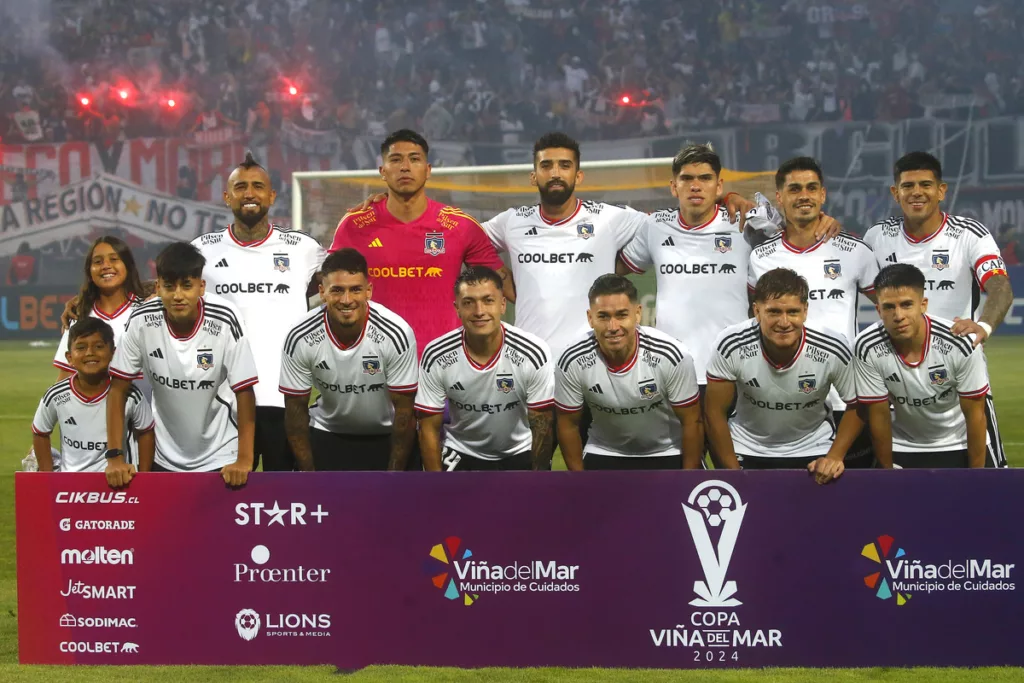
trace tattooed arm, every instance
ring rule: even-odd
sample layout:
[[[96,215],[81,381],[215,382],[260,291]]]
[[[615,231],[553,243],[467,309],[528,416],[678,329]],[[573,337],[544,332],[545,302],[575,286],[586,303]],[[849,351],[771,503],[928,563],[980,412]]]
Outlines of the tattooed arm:
[[[416,436],[416,421],[414,411],[414,395],[408,393],[390,392],[391,399],[394,407],[394,417],[390,456],[388,467],[389,471],[404,471]]]
[[[295,396],[285,395],[285,429],[288,442],[296,459],[300,471],[314,471],[314,467],[309,429],[309,395]]]
[[[553,409],[548,408],[541,410],[528,409],[528,421],[530,426],[532,437],[531,458],[533,470],[551,470],[551,457],[553,449],[553,428],[554,416]]]

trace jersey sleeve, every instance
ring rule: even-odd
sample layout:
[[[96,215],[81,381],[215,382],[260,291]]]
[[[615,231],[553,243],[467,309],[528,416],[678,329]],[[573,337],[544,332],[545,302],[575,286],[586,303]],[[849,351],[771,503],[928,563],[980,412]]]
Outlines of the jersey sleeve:
[[[555,404],[559,410],[566,412],[575,412],[582,409],[584,401],[582,386],[578,374],[578,363],[570,363],[567,370],[559,366],[555,368],[555,389],[554,396]]]
[[[136,433],[148,431],[155,428],[155,419],[149,403],[141,392],[136,389],[138,395],[130,396],[126,406],[126,424],[130,425]]]
[[[681,362],[674,365],[668,364],[662,364],[666,371],[664,394],[672,407],[684,407],[696,404],[700,397],[693,359],[689,354],[684,354]]]
[[[482,224],[483,230],[493,246],[497,250],[503,252],[508,250],[507,243],[505,235],[508,224],[514,214],[514,209],[509,209],[490,219]]]
[[[317,242],[313,247],[311,257],[309,261],[309,265],[307,270],[306,279],[307,284],[312,281],[313,278],[320,268],[327,255],[327,251]]]
[[[957,391],[960,396],[966,398],[978,398],[986,395],[989,390],[989,378],[983,348],[981,344],[973,349],[971,353],[963,359],[956,369]]]
[[[388,345],[389,352],[388,363],[385,368],[388,390],[392,392],[413,394],[417,393],[418,376],[417,350],[415,336],[411,328],[406,323],[402,322],[401,327],[408,341],[404,351],[399,349],[393,344]]]
[[[361,212],[349,212],[340,220],[331,245],[327,252],[332,253],[344,248],[354,246],[350,237],[351,225],[350,217]]]
[[[70,329],[63,332],[54,356],[53,365],[58,368],[70,372],[74,372],[73,367],[68,363],[66,355],[69,349],[69,335]]]
[[[420,366],[419,383],[415,398],[415,409],[431,414],[439,414],[443,413],[446,398],[445,383],[443,376],[444,368],[436,362],[432,369],[428,370],[425,363]],[[426,359],[426,354],[424,354],[424,362]]]
[[[1001,253],[991,233],[985,232],[984,236],[980,237],[969,231],[965,231],[965,236],[969,235],[972,237],[969,249],[974,275],[981,288],[984,290],[986,282],[994,275],[1008,276],[1005,263],[1001,257]]]
[[[622,210],[623,214],[621,220],[616,222],[615,238],[616,242],[616,249],[621,250],[632,241],[639,230],[641,230],[650,218],[646,213],[634,209],[630,207],[624,207]]]
[[[844,357],[840,357],[832,354],[831,383],[841,398],[848,406],[857,403],[857,395],[854,362],[852,356],[848,359]],[[836,335],[844,347],[850,349],[845,336]]]
[[[755,264],[755,254],[751,253],[748,263],[747,274],[747,285],[748,291],[753,292],[756,286],[759,276],[759,270]]]
[[[463,259],[464,263],[471,266],[485,266],[498,271],[505,266],[488,235],[481,225],[472,218],[468,217],[463,219],[462,229],[466,231],[468,236]]]
[[[550,351],[545,344],[546,362],[538,368],[533,368],[527,387],[527,408],[534,410],[545,410],[555,405],[555,380],[554,369]]]
[[[258,375],[254,358],[247,338],[244,334],[235,340],[229,336],[231,346],[228,350],[227,367],[228,380],[232,391],[236,393],[252,387],[258,383]]]
[[[856,356],[853,360],[855,385],[857,402],[864,404],[877,403],[888,401],[889,393],[882,374],[870,359],[864,360]]]
[[[142,316],[136,316],[129,319],[126,329],[114,351],[109,367],[109,374],[116,378],[130,381],[142,379],[143,361],[142,336],[144,328]]]
[[[734,360],[736,356],[734,354],[730,357],[724,356],[718,346],[720,341],[716,340],[707,368],[706,373],[708,382],[715,381],[734,382],[738,380],[738,369]]]
[[[48,406],[42,398],[39,403],[32,422],[32,431],[37,434],[43,435],[47,435],[51,433],[58,422],[58,418],[55,404],[52,402]]]
[[[653,258],[649,246],[652,229],[657,223],[648,215],[647,220],[635,233],[634,237],[622,248],[620,253],[623,261],[629,269],[636,273],[642,273],[653,265]]]
[[[308,346],[303,343],[295,343],[290,353],[288,349],[288,342],[286,341],[281,357],[279,381],[279,391],[286,396],[308,396],[311,392],[313,384],[312,368],[306,357]]]
[[[860,260],[858,266],[858,288],[860,292],[867,294],[874,293],[874,282],[879,272],[878,262],[872,249],[865,245],[857,245],[863,248],[858,249]]]

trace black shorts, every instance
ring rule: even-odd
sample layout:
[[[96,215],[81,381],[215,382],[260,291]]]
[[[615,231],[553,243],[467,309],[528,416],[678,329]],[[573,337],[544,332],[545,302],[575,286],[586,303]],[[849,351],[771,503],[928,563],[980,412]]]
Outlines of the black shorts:
[[[646,457],[614,456],[584,453],[584,470],[677,470],[682,469],[682,455],[677,455]]]
[[[255,471],[262,461],[263,471],[291,471],[296,469],[296,462],[287,438],[284,422],[284,408],[273,406],[257,406],[256,411],[253,469]]]
[[[382,471],[387,470],[390,458],[391,444],[391,435],[356,435],[338,434],[311,427],[310,438],[315,470],[332,471]]]
[[[745,455],[737,453],[742,469],[749,470],[773,470],[784,469],[805,470],[808,464],[816,460],[822,456],[776,457]]]
[[[498,460],[485,460],[460,452],[448,447],[443,447],[441,453],[442,471],[524,471],[532,469],[531,452],[527,451]]]
[[[986,405],[985,410],[986,414],[988,435],[989,439],[988,452],[986,460],[986,467],[990,466],[1004,468],[1008,466],[998,426],[998,422],[995,410],[992,395],[986,396]],[[990,460],[992,464],[988,464]]]
[[[958,450],[936,451],[923,453],[903,452],[893,451],[893,463],[904,469],[923,468],[931,469],[950,468],[968,468],[968,450],[963,448]],[[986,452],[985,467],[990,468],[999,467],[994,460],[991,446]]]

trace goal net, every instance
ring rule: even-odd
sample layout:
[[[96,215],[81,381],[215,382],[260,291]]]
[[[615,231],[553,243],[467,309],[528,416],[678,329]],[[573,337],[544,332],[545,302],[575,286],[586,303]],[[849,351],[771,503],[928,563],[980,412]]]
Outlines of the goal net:
[[[432,199],[460,208],[482,222],[511,207],[534,204],[538,201],[537,188],[530,185],[529,176],[532,166],[528,164],[518,165],[447,167],[434,168],[426,190]],[[327,246],[331,243],[336,226],[348,209],[358,205],[368,196],[387,190],[377,170],[349,171],[293,172],[292,177],[292,228],[306,232]],[[576,186],[576,194],[584,199],[625,205],[647,212],[678,206],[670,191],[672,158],[583,162],[584,181]],[[773,172],[742,172],[724,169],[722,174],[726,191],[735,191],[750,199],[757,191],[774,198]],[[648,274],[638,279],[637,284],[644,298],[646,324],[653,322],[654,277]]]

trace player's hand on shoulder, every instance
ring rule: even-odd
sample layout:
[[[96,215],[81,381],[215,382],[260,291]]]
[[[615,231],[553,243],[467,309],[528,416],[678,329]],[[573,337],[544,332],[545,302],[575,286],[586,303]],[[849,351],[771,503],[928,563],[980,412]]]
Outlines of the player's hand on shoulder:
[[[65,303],[64,309],[61,315],[62,333],[68,330],[72,322],[77,321],[77,316],[76,312],[79,300],[79,296],[77,295]]]
[[[135,466],[129,463],[109,461],[104,472],[109,486],[113,488],[120,488],[128,485],[137,472]]]
[[[807,469],[814,477],[818,484],[826,484],[839,478],[845,470],[844,461],[826,457],[821,457],[816,460],[808,464]]]
[[[223,467],[221,471],[222,477],[227,485],[235,487],[244,485],[247,481],[247,477],[251,470],[251,466],[236,461]]]
[[[722,200],[726,208],[731,223],[739,222],[738,230],[742,232],[745,226],[747,213],[755,208],[754,202],[734,192],[728,192]]]
[[[964,336],[975,335],[973,341],[973,348],[981,344],[985,343],[989,335],[986,329],[972,319],[966,319],[954,317],[954,325],[950,328],[953,334],[959,336]]]
[[[347,211],[348,213],[367,210],[369,208],[374,204],[386,200],[388,195],[385,193],[377,193],[366,198],[362,203],[357,206],[349,208]]]
[[[814,234],[817,240],[823,242],[827,242],[841,232],[842,226],[836,219],[822,212],[819,222]]]

